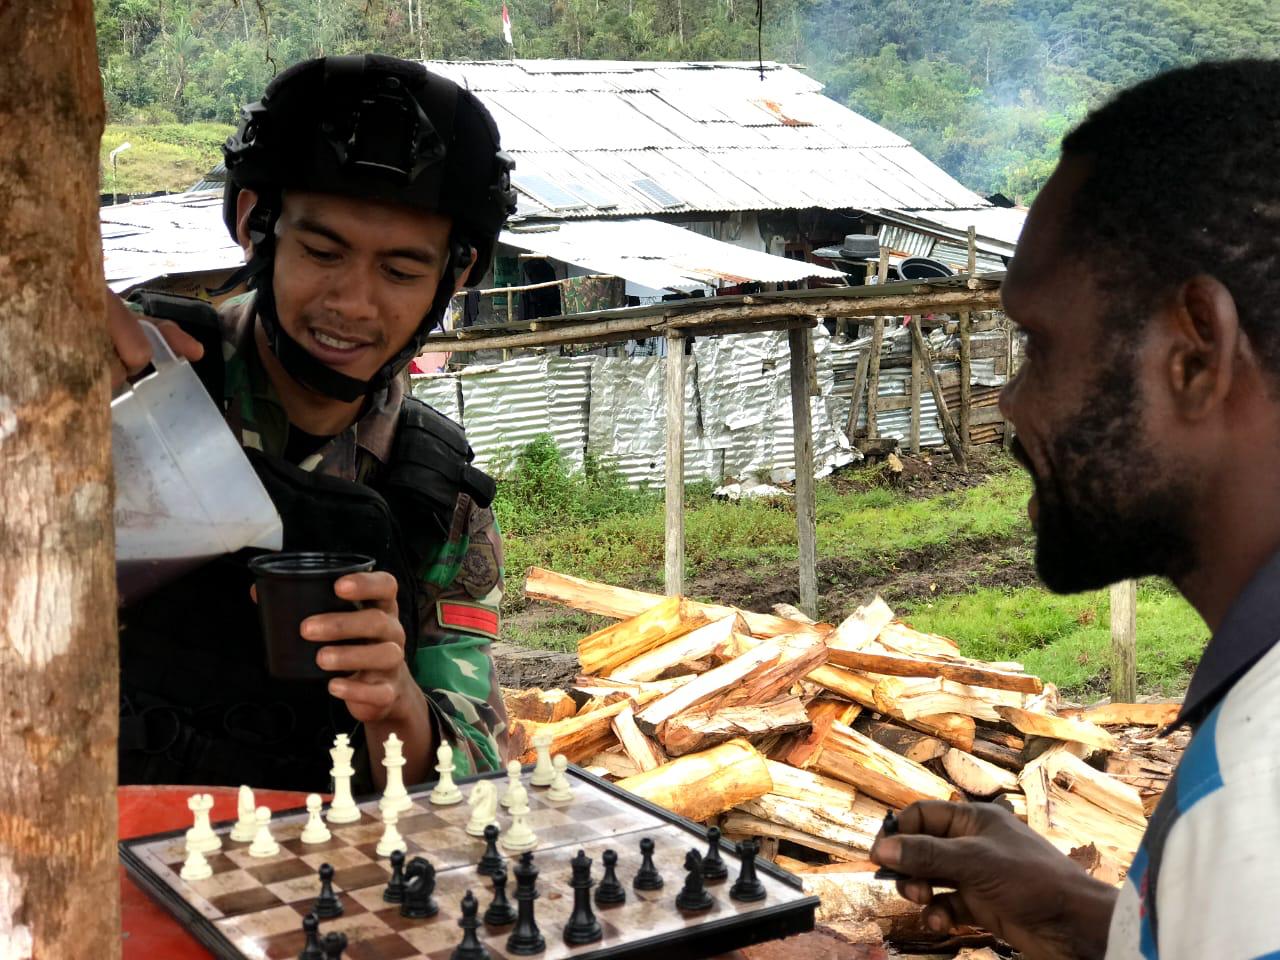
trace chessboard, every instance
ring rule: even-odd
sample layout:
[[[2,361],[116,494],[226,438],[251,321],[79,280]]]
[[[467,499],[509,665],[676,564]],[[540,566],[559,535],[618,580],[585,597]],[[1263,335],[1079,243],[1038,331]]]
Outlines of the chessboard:
[[[399,904],[384,902],[383,894],[392,872],[390,860],[374,851],[383,830],[376,796],[359,801],[360,821],[329,825],[331,839],[318,844],[301,843],[306,809],[276,813],[270,824],[280,852],[265,858],[250,858],[247,843],[230,840],[231,820],[213,825],[223,847],[205,856],[214,872],[206,879],[187,881],[179,876],[186,855],[184,830],[121,841],[121,858],[130,875],[217,956],[227,958],[297,958],[305,945],[301,919],[313,910],[321,885],[317,869],[326,862],[334,868],[333,886],[343,907],[341,916],[320,922],[320,933],[341,932],[347,936],[346,960],[448,959],[462,938],[460,904],[469,889],[485,911],[494,893],[491,879],[477,870],[486,842],[465,833],[469,805],[434,806],[423,789],[410,791],[411,808],[398,816],[407,858],[424,857],[435,867],[437,915],[426,920],[402,917]],[[541,960],[662,957],[666,960],[694,960],[812,929],[818,898],[805,895],[798,879],[761,859],[755,867],[766,894],[759,902],[743,903],[728,896],[742,866],[734,845],[719,841],[729,878],[706,884],[714,904],[705,912],[687,913],[675,905],[686,876],[685,857],[691,849],[708,852],[704,829],[574,766],[568,767],[573,799],[556,803],[545,789],[529,787],[529,823],[539,839],[532,856],[538,871],[535,921],[547,943]],[[601,880],[603,851],[616,851],[616,874],[627,892],[624,904],[595,907],[604,935],[595,943],[570,947],[562,934],[574,905],[570,862],[581,849],[593,861],[592,879]],[[654,861],[665,885],[658,891],[635,890],[631,884],[641,863],[640,840],[654,841]],[[477,935],[494,960],[507,960],[510,928],[481,925]],[[482,779],[504,780],[506,774],[494,773],[458,780],[463,790]],[[509,870],[519,859],[508,857]]]

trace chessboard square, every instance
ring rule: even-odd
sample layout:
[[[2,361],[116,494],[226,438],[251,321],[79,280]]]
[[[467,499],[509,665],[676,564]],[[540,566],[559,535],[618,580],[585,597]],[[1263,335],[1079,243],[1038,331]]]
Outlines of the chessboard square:
[[[176,878],[172,882],[180,892],[188,890],[209,902],[214,898],[239,891],[261,886],[255,879],[242,871],[235,870],[216,874],[202,880],[186,881]]]
[[[399,935],[421,953],[430,955],[441,950],[452,951],[461,936],[461,932],[456,923],[456,918],[451,915],[446,916],[446,911],[442,908],[441,913],[435,917],[424,920],[411,921],[410,925],[398,928]]]
[[[365,886],[350,893],[351,898],[361,904],[365,909],[376,912],[382,912],[390,910],[399,910],[399,905],[386,902],[382,896],[389,874],[381,882],[374,885]]]
[[[293,854],[282,847],[279,852],[269,857],[251,857],[247,848],[226,851],[226,856],[239,867],[247,869],[252,866],[260,866],[295,858]]]
[[[343,956],[348,960],[402,960],[419,955],[419,951],[410,943],[396,933],[390,933],[382,936],[356,942],[350,944]]]
[[[319,895],[320,889],[320,883],[319,878],[309,871],[305,875],[278,882],[266,884],[267,888],[277,895],[283,901],[287,903],[295,903],[299,901],[313,902]]]
[[[304,844],[299,837],[286,840],[280,842],[281,847],[298,856],[303,856],[310,853],[323,852],[342,848],[348,845],[340,838],[331,835],[330,839],[321,843]]]
[[[344,825],[335,830],[331,827],[333,834],[349,845],[357,845],[370,842],[376,844],[384,831],[385,825],[380,822],[371,822],[348,826]]]
[[[250,954],[257,951],[252,945],[256,945],[268,956],[282,956],[271,945],[276,939],[297,936],[292,955],[296,957],[302,946],[301,917],[296,911],[288,907],[278,907],[271,909],[217,921],[215,925],[230,941],[238,946],[243,953]]]
[[[346,892],[341,892],[337,894],[343,909],[341,917],[347,918],[358,917],[369,912],[365,906]],[[315,897],[305,897],[299,900],[290,902],[289,906],[294,910],[299,919],[314,910],[315,900],[318,895],[318,891]],[[334,920],[323,920],[327,924]]]
[[[227,917],[234,917],[244,914],[252,914],[281,905],[281,899],[268,889],[259,885],[233,891],[208,897],[209,903]]]
[[[166,864],[182,863],[186,857],[185,838],[180,836],[162,843],[153,849],[154,855]]]
[[[341,885],[346,891],[352,892],[375,886],[381,891],[386,884],[390,876],[390,865],[379,862],[353,866],[344,870],[340,877]]]
[[[251,865],[244,868],[246,873],[252,876],[264,885],[268,885],[296,879],[300,877],[315,877],[315,869],[302,860],[292,859],[287,859],[256,865]],[[318,877],[316,882],[318,890]]]
[[[335,868],[337,881],[342,885],[343,869],[369,864],[374,858],[353,846],[345,846],[339,849],[305,854],[300,860],[314,870],[324,863],[329,863]]]
[[[401,816],[397,822],[397,828],[401,834],[406,836],[416,833],[440,829],[447,825],[442,822],[440,818],[430,813],[425,813],[409,816]]]

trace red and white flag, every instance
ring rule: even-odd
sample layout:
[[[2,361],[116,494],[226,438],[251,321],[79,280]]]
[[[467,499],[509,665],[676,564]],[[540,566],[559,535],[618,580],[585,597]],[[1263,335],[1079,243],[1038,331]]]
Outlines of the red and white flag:
[[[507,5],[504,3],[502,9],[502,29],[505,42],[509,45],[514,45],[512,34],[511,21]]]

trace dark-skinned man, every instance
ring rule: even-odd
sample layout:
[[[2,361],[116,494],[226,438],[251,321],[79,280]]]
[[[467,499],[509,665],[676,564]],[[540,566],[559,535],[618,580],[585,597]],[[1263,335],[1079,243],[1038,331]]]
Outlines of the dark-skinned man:
[[[491,116],[473,95],[415,63],[377,55],[310,60],[284,71],[250,107],[224,149],[228,174],[223,220],[246,251],[247,264],[232,279],[253,291],[227,302],[216,317],[146,296],[140,304],[149,314],[181,316],[161,330],[178,352],[192,360],[282,514],[285,549],[366,553],[378,560],[376,571],[339,578],[334,591],[360,609],[311,617],[300,628],[305,641],[358,641],[316,650],[316,664],[334,676],[314,683],[279,681],[267,674],[245,556],[223,557],[121,611],[121,782],[199,783],[324,790],[329,781],[329,748],[337,732],[351,733],[358,747],[356,790],[383,787],[382,742],[394,732],[404,744],[406,783],[430,780],[438,743],[451,744],[460,773],[505,763],[506,721],[488,648],[498,631],[503,555],[492,511],[493,481],[475,469],[461,428],[405,393],[402,374],[460,286],[484,276],[502,223],[514,208],[510,169]],[[113,298],[110,307],[117,382],[144,366],[150,355],[135,313]]]
[[[1108,960],[1244,960],[1280,956],[1280,766],[1275,745],[1280,723],[1280,385],[1280,62],[1239,61],[1202,65],[1155,78],[1117,96],[1064,140],[1062,160],[1031,209],[1002,293],[1008,315],[1026,332],[1026,361],[1002,394],[1001,408],[1017,429],[1016,454],[1035,480],[1029,514],[1037,535],[1037,570],[1047,586],[1059,593],[1092,589],[1126,578],[1160,574],[1172,580],[1213,631],[1175,725],[1191,724],[1194,737],[1155,813],[1121,892],[1093,880],[1027,827],[994,805],[919,803],[901,813],[901,836],[878,838],[872,858],[913,878],[899,883],[900,893],[925,906],[925,919],[936,931],[977,922],[1036,960],[1104,957]]]

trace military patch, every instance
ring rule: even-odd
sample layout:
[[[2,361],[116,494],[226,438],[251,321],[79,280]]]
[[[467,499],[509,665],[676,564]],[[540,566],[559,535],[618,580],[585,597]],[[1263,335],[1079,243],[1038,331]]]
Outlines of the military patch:
[[[436,603],[438,621],[443,628],[459,632],[475,634],[495,639],[499,636],[500,616],[496,610],[483,605],[453,600],[443,600]]]
[[[484,540],[473,540],[464,555],[456,581],[462,585],[473,598],[479,599],[488,595],[501,579],[501,568],[496,549],[491,542]]]

